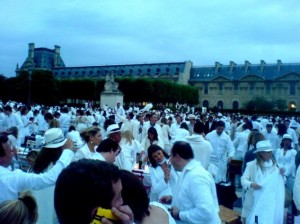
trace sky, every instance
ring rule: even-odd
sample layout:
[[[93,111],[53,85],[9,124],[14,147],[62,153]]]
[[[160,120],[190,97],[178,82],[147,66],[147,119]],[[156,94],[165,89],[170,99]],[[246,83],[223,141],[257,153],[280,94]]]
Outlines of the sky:
[[[276,63],[279,58],[284,63],[300,63],[300,0],[229,0],[85,0],[0,0],[0,73],[7,77],[15,76],[15,69],[17,64],[22,65],[28,54],[28,43],[35,43],[35,47],[45,47],[53,50],[55,45],[59,45],[61,49],[61,56],[66,66],[81,66],[133,64],[192,61],[194,66],[207,66],[212,65],[216,62],[226,65],[233,61],[238,64],[244,64],[246,60],[253,64],[259,64],[261,59],[268,63]]]

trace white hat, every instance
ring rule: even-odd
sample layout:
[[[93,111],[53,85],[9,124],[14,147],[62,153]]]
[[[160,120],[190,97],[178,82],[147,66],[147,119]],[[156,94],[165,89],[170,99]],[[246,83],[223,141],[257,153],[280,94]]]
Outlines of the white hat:
[[[44,147],[47,148],[57,148],[62,146],[66,143],[67,139],[65,138],[61,129],[59,128],[51,128],[45,132],[44,139]]]
[[[285,139],[290,139],[292,142],[292,138],[291,135],[287,134],[284,134],[282,138],[282,140]]]
[[[298,124],[295,120],[291,120],[290,125],[291,128],[298,128]]]
[[[191,114],[187,117],[190,119],[195,119],[196,118],[194,114]]]
[[[218,112],[217,116],[220,117],[224,116],[221,114],[223,113]]]
[[[109,126],[108,125],[107,132],[107,136],[108,136],[113,133],[116,133],[121,131],[118,124],[113,124]]]
[[[256,146],[256,150],[252,153],[264,152],[268,152],[273,151],[271,144],[269,140],[264,140],[257,142]]]

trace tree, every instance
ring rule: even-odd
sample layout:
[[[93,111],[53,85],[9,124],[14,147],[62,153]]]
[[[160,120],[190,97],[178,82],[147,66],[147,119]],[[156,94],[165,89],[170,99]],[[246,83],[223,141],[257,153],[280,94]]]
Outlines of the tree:
[[[274,104],[270,101],[269,101],[264,97],[256,96],[249,101],[245,103],[244,104],[244,109],[251,111],[256,110],[265,111],[269,111],[273,110],[274,106]]]

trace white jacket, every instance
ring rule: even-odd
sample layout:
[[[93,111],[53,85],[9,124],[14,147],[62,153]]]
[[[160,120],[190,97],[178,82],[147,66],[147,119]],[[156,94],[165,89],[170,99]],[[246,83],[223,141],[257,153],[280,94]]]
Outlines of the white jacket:
[[[196,160],[191,160],[184,168],[180,176],[176,185],[175,190],[176,194],[173,195],[172,205],[176,206],[180,211],[179,214],[180,220],[175,223],[180,223],[211,224],[217,224],[221,223],[218,212],[219,212],[219,208],[218,201],[216,193],[216,189],[214,181],[211,175]]]

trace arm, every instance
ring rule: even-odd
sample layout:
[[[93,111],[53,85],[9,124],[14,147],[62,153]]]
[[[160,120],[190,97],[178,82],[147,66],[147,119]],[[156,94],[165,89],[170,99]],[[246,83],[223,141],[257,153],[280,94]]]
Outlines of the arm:
[[[297,170],[294,184],[293,193],[293,199],[295,203],[297,210],[300,211],[300,171],[299,166]]]
[[[63,169],[69,165],[74,155],[73,151],[69,149],[65,149],[62,154],[58,161],[56,163],[50,170],[46,172],[41,174],[29,173],[25,173],[23,172],[18,175],[16,175],[16,181],[18,188],[18,192],[31,189],[33,190],[37,190],[45,188],[54,185],[58,176]]]
[[[157,168],[150,167],[150,175],[152,187],[151,188],[151,193],[154,194],[158,194],[167,188],[168,188],[168,184],[165,182],[164,178],[164,174],[160,167],[155,167]]]
[[[286,166],[284,175],[287,177],[291,175],[293,172],[293,170],[295,166],[295,162],[296,152],[297,154],[296,150],[292,149],[290,151],[290,160],[288,164]]]

